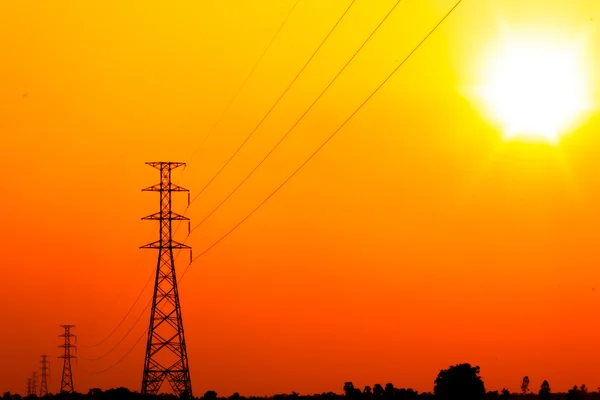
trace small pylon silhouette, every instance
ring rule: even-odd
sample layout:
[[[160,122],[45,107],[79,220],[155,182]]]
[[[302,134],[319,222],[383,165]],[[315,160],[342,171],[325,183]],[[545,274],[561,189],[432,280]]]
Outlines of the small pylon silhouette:
[[[160,170],[161,182],[142,190],[160,192],[160,211],[144,218],[148,220],[158,220],[160,224],[159,240],[141,247],[149,249],[158,249],[159,251],[146,351],[141,392],[145,394],[158,394],[160,387],[166,378],[175,394],[182,397],[192,397],[192,391],[184,333],[173,255],[173,249],[189,249],[189,247],[172,239],[172,220],[187,220],[189,219],[171,211],[171,192],[187,192],[189,191],[171,182],[171,171],[186,164],[177,162],[147,162],[146,164]]]
[[[60,393],[64,392],[73,393],[74,391],[72,372],[71,365],[71,358],[75,358],[77,357],[71,354],[71,349],[74,349],[76,352],[76,346],[71,343],[71,338],[76,338],[76,335],[71,334],[70,329],[75,327],[75,325],[60,325],[66,332],[58,337],[64,337],[64,344],[59,346],[60,348],[64,348],[64,355],[57,357],[64,359],[63,369],[61,382]]]
[[[32,373],[31,384],[31,392],[33,396],[37,396],[37,375],[35,371]]]
[[[27,378],[27,397],[32,396],[32,385],[31,378]]]
[[[48,364],[47,355],[41,355],[41,375],[40,392],[39,396],[42,397],[48,394],[47,384],[47,380]]]

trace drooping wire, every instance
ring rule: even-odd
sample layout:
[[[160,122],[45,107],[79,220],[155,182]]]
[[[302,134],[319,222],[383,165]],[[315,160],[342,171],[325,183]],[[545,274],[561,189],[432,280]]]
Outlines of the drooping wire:
[[[109,334],[100,341],[92,345],[86,346],[80,345],[81,348],[93,348],[99,346],[111,337],[123,323],[130,314],[137,303],[141,297],[149,283],[151,282],[153,277],[155,276],[154,270],[148,279],[137,297],[127,312],[121,320]]]
[[[323,46],[354,4],[356,0],[352,0],[348,6],[309,58],[293,79],[275,102],[255,127],[230,157],[205,185],[194,197],[191,201],[188,198],[188,204],[183,213],[185,217],[190,206],[208,187],[220,174],[249,140],[279,103],[291,88],[313,59]],[[174,233],[175,235],[177,233],[181,225],[181,219],[175,228]],[[195,152],[190,158],[190,160],[197,153]],[[294,9],[297,3],[296,3],[290,12]],[[270,43],[265,52],[270,47]],[[273,41],[275,37],[271,40]]]
[[[412,56],[421,46],[454,11],[462,2],[462,0],[458,0],[454,5],[417,45],[413,49],[403,60],[375,89],[325,141],[291,174],[268,196],[256,207],[248,214],[221,237],[213,243],[197,256],[192,259],[178,280],[179,285],[192,264],[199,258],[206,254],[239,227],[269,200],[290,180],[339,132],[371,99],[397,72]],[[121,362],[138,344],[146,334],[145,331],[137,340],[131,348],[115,363],[104,370],[87,373],[96,374],[105,372],[113,368]]]
[[[198,147],[187,160],[186,163],[189,163],[202,147],[207,139],[211,136],[214,131],[221,122],[252,76],[259,65],[286,24],[298,4],[301,0],[297,0],[293,5],[283,21],[272,37],[260,56],[253,66],[248,74],[216,121],[209,130],[200,143]]]
[[[322,97],[337,80],[340,76],[385,22],[398,6],[402,0],[397,0],[395,4],[394,4],[384,17],[372,31],[339,71],[310,105],[295,122],[292,126],[269,151],[264,157],[246,176],[225,198],[196,225],[190,229],[189,235],[190,234],[203,224],[208,219],[243,185],[280,145],[305,117]]]
[[[99,357],[89,358],[78,356],[82,359],[88,361],[96,361],[102,359],[107,356],[119,346],[132,331],[134,327],[135,327],[152,303],[152,298],[145,306],[141,313],[138,317],[134,323],[126,333],[121,339],[113,348],[103,355]],[[124,356],[111,366],[101,371],[94,372],[85,370],[85,372],[92,374],[104,372],[114,367],[128,355],[139,342],[142,339],[138,339],[132,347],[126,352]],[[174,262],[175,262],[180,253],[175,256]],[[144,330],[144,334],[148,333]],[[154,274],[150,277],[154,276]],[[164,307],[165,303],[162,307]]]
[[[250,71],[229,102],[215,123],[214,123],[197,148],[187,160],[186,163],[189,163],[192,159],[201,149],[207,139],[214,131],[220,123],[244,88],[271,47],[288,21],[293,12],[300,1],[301,0],[297,0],[292,7],[274,34],[258,59],[253,66]],[[190,206],[189,193],[188,194],[188,204],[183,213],[184,217],[185,216]],[[178,232],[182,221],[179,220],[175,228],[174,235]],[[185,166],[182,170],[180,177],[182,176],[185,171]]]
[[[146,305],[134,323],[121,339],[108,351],[104,354],[100,356],[91,358],[89,357],[80,357],[87,361],[96,361],[100,360],[104,358],[110,354],[127,338],[134,328],[145,314],[147,310],[151,303],[151,301],[146,304]]]
[[[210,185],[230,163],[233,159],[250,139],[272,112],[287,93],[302,74],[313,59],[327,41],[349,11],[356,1],[357,0],[352,0],[341,16],[338,19],[328,33],[292,80],[259,122],[229,158],[212,177],[191,201],[192,204]]]
[[[100,374],[106,372],[115,367],[127,357],[131,352],[147,334],[147,331],[144,331],[141,336],[140,336],[129,350],[120,358],[114,363],[110,366],[102,370],[98,371],[88,371],[87,369],[83,369],[85,373],[92,374]]]
[[[391,72],[366,98],[332,134],[294,171],[274,190],[269,195],[241,220],[216,241],[209,246],[198,255],[194,257],[185,269],[179,280],[181,282],[192,264],[199,258],[206,254],[232,233],[266,203],[288,182],[330,141],[367,103],[397,72],[412,56],[422,45],[453,12],[463,0],[458,0],[455,4],[418,44],[412,50],[402,61],[399,65],[394,68]]]

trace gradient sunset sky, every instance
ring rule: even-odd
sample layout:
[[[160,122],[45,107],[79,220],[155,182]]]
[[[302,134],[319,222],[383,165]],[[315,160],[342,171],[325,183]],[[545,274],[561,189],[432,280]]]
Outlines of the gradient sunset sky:
[[[526,374],[536,390],[545,378],[556,392],[584,383],[591,388],[600,387],[600,89],[600,2],[593,0],[465,0],[423,46],[310,163],[239,228],[191,266],[179,288],[194,395],[215,389],[219,395],[342,392],[343,382],[352,381],[358,387],[378,383],[431,391],[438,370],[463,361],[479,366],[487,390],[517,389]],[[119,323],[156,268],[156,253],[138,247],[157,239],[159,224],[139,219],[158,210],[158,194],[141,192],[160,177],[145,161],[187,161],[187,169],[174,171],[174,181],[196,195],[254,128],[348,6],[349,0],[299,0],[274,42],[212,134],[204,140],[250,72],[297,0],[213,1],[4,1],[0,2],[0,144],[4,181],[0,203],[4,215],[0,234],[1,274],[0,391],[24,392],[26,378],[39,367],[40,354],[51,355],[50,392],[58,392],[61,370],[59,324],[76,324],[80,358],[73,366],[75,390],[124,386],[140,391],[145,343],[143,339],[117,366],[99,374],[120,359],[149,327],[147,311],[115,350],[99,361],[88,361],[109,351],[133,325],[152,295],[149,285],[121,328],[100,347],[82,348],[102,340]],[[186,240],[196,256],[240,221],[310,155],[405,57],[454,4],[456,0],[403,0],[386,22],[300,124],[243,187]],[[581,69],[549,76],[548,87],[570,74],[583,80],[585,105],[553,141],[516,140],[506,135],[506,125],[478,95],[490,80],[489,63],[503,47],[530,42],[535,46],[577,50]],[[279,105],[232,162],[187,211],[193,225],[203,219],[235,187],[300,116],[385,15],[397,0],[358,0]],[[174,211],[185,211],[187,196],[175,194]],[[188,265],[188,253],[177,258],[178,274]],[[186,239],[187,226],[177,232],[178,241]]]

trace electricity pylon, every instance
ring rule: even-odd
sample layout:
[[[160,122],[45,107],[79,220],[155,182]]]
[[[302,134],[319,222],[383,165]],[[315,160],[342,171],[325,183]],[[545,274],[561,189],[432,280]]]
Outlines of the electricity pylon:
[[[41,374],[40,393],[40,397],[42,397],[48,394],[47,383],[47,378],[48,364],[47,355],[41,355]]]
[[[77,336],[70,333],[70,329],[75,327],[75,325],[60,325],[66,332],[58,337],[64,337],[64,344],[58,347],[64,348],[64,355],[57,357],[64,359],[63,369],[61,382],[60,393],[64,392],[73,393],[74,391],[73,380],[71,366],[71,358],[75,358],[77,357],[71,354],[71,349],[76,349],[75,345],[71,344],[71,338]]]
[[[158,220],[160,225],[159,240],[140,247],[147,249],[158,249],[159,251],[147,342],[141,393],[157,395],[160,388],[166,378],[176,395],[192,398],[192,391],[184,333],[173,254],[173,249],[191,249],[189,247],[172,239],[172,220],[188,220],[188,218],[173,212],[171,208],[171,192],[187,192],[189,191],[171,182],[171,171],[186,164],[178,162],[147,162],[146,164],[160,170],[161,182],[142,190],[160,192],[160,211],[143,218],[145,220]]]
[[[28,397],[32,395],[32,391],[31,389],[32,385],[31,384],[31,378],[27,378],[27,397]]]
[[[35,370],[32,374],[31,383],[31,393],[33,396],[37,396],[37,378]]]

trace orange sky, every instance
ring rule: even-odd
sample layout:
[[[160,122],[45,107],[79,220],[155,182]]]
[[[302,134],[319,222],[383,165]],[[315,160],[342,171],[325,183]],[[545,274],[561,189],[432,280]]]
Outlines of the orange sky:
[[[487,390],[518,389],[525,374],[535,389],[546,379],[556,391],[578,384],[600,387],[600,256],[597,231],[600,226],[600,117],[595,108],[557,145],[503,142],[500,130],[468,96],[485,52],[497,45],[501,29],[587,37],[591,94],[599,101],[598,61],[600,4],[593,0],[478,1],[467,0],[316,158],[240,228],[191,267],[180,289],[194,395],[213,389],[222,394],[264,395],[285,392],[341,392],[345,380],[359,386],[388,383],[430,392],[438,370],[461,361],[479,365]],[[24,392],[26,378],[39,366],[39,354],[52,355],[50,391],[56,392],[60,381],[59,324],[75,324],[81,346],[102,340],[121,319],[156,266],[156,253],[137,249],[156,238],[159,225],[139,219],[157,210],[158,196],[140,189],[158,182],[158,173],[143,163],[156,160],[187,161],[187,170],[175,172],[176,182],[196,194],[249,133],[308,58],[350,1],[301,0],[285,27],[217,129],[193,158],[189,159],[239,87],[296,0],[264,0],[248,2],[138,2],[113,0],[93,3],[74,1],[4,1],[0,3],[0,144],[5,179],[0,203],[5,215],[0,232],[2,332],[0,338],[0,391]],[[187,241],[198,254],[238,222],[291,173],[355,108],[454,4],[451,0],[405,0],[308,116],[254,176]],[[248,145],[188,211],[193,225],[213,209],[281,137],[367,36],[396,0],[358,0],[338,29]],[[89,374],[109,367],[127,351],[148,326],[146,314],[119,347],[102,361],[79,360],[73,367],[76,391],[123,386],[140,390],[144,350],[142,344],[113,369],[101,374]],[[126,333],[152,295],[149,287],[123,326],[103,346],[78,351],[89,359],[104,354]],[[176,210],[185,210],[185,194],[175,201]],[[178,272],[186,265],[187,253],[178,260]]]

